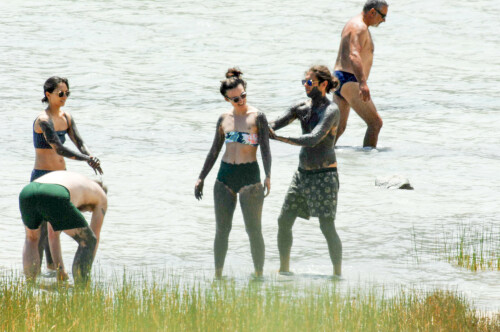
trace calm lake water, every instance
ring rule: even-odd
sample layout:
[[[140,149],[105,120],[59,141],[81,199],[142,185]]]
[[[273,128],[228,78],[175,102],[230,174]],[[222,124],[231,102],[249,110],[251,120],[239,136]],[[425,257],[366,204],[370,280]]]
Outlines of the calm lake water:
[[[238,64],[248,81],[248,102],[264,112],[272,121],[292,104],[306,97],[299,80],[310,65],[320,63],[333,67],[343,24],[360,11],[364,1],[288,1],[282,6],[265,1],[147,1],[143,0],[75,1],[2,1],[0,8],[0,103],[2,140],[0,206],[0,270],[20,270],[24,233],[18,208],[18,193],[28,181],[34,162],[32,122],[44,106],[40,102],[44,80],[53,75],[69,77],[72,94],[63,110],[72,113],[89,148],[101,159],[109,192],[109,207],[94,268],[106,271],[170,269],[191,279],[213,274],[213,237],[215,232],[212,189],[219,163],[207,177],[203,202],[194,199],[193,187],[211,144],[218,115],[229,108],[217,90],[227,68]],[[473,272],[451,265],[432,250],[443,238],[453,239],[464,224],[480,230],[485,226],[497,241],[499,237],[500,159],[500,53],[500,8],[495,0],[474,1],[425,0],[391,2],[386,24],[371,29],[375,44],[375,59],[368,87],[384,121],[377,151],[361,150],[365,126],[353,110],[337,151],[341,184],[336,226],[343,243],[343,285],[365,283],[391,287],[444,288],[463,292],[479,309],[500,310],[500,271]],[[298,163],[299,148],[272,141],[272,189],[264,204],[263,231],[266,244],[265,277],[274,279],[280,262],[276,240],[278,215],[287,188]],[[326,245],[317,221],[296,220],[291,265],[297,282],[326,283],[332,269]],[[241,212],[236,209],[224,274],[245,282],[253,269]],[[373,185],[377,176],[407,176],[415,191],[386,190]],[[67,236],[61,235],[65,262],[70,267],[76,245]],[[67,161],[68,169],[92,176],[93,172],[85,163]],[[300,126],[294,123],[282,132],[299,135]]]

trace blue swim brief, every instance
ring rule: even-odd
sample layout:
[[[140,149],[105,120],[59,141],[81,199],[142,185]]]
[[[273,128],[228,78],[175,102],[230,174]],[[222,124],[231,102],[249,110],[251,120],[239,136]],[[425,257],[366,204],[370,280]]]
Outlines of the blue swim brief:
[[[340,81],[340,85],[336,91],[334,92],[337,96],[342,97],[340,93],[342,87],[345,83],[350,82],[358,82],[354,74],[348,72],[340,71],[335,71],[334,74],[339,80]]]

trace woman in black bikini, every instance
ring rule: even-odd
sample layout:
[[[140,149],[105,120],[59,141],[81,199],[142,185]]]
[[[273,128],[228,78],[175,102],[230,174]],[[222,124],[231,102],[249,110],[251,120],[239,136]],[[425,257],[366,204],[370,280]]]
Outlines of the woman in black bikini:
[[[36,118],[33,125],[33,141],[35,149],[35,164],[31,176],[31,182],[43,175],[50,172],[60,170],[66,170],[66,166],[64,157],[72,159],[85,161],[93,168],[95,172],[103,173],[101,168],[99,158],[93,157],[85,145],[76,127],[74,119],[70,114],[61,110],[70,94],[68,79],[55,76],[48,78],[44,85],[44,97],[41,102],[48,103],[47,108],[41,113]],[[42,225],[42,235],[40,241],[40,256],[42,256],[44,247],[46,252],[47,268],[54,270],[57,268],[53,263],[48,244],[47,237],[47,224]],[[65,138],[66,133],[68,135],[80,152],[76,152],[69,149],[64,146]],[[55,233],[49,224],[48,231],[49,236],[58,236],[60,233]]]
[[[214,244],[215,273],[216,279],[221,277],[228,245],[228,238],[232,225],[232,221],[238,194],[246,228],[249,238],[256,276],[262,276],[265,253],[265,247],[261,229],[261,218],[264,197],[268,195],[270,190],[271,157],[269,145],[269,132],[268,123],[265,115],[246,103],[246,83],[241,77],[243,73],[236,68],[232,68],[227,71],[225,80],[221,82],[220,91],[226,100],[232,104],[232,110],[219,116],[214,140],[203,167],[195,186],[195,198],[202,199],[204,180],[215,163],[225,141],[226,147],[214,187],[214,196],[216,223],[216,234]],[[265,174],[264,187],[260,181],[260,172],[256,155],[260,143]]]

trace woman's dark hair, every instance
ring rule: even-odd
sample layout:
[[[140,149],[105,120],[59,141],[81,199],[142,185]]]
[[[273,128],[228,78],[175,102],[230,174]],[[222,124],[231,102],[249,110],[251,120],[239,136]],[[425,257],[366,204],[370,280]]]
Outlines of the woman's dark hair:
[[[60,82],[65,83],[68,89],[69,89],[69,85],[68,80],[67,78],[62,78],[57,76],[53,76],[46,80],[44,84],[44,96],[41,101],[47,103],[48,99],[45,94],[47,92],[52,93],[57,87]]]
[[[241,77],[243,74],[238,67],[232,67],[234,68],[229,68],[226,73],[226,79],[222,81],[221,82],[220,89],[220,93],[225,97],[227,97],[226,94],[227,91],[235,88],[241,83],[246,91],[246,83]]]
[[[337,79],[333,77],[330,71],[326,66],[322,65],[315,65],[310,68],[307,72],[308,73],[310,72],[314,74],[320,83],[324,81],[325,81],[329,82],[326,88],[326,93],[329,93],[332,89],[336,90],[339,85],[339,81]]]

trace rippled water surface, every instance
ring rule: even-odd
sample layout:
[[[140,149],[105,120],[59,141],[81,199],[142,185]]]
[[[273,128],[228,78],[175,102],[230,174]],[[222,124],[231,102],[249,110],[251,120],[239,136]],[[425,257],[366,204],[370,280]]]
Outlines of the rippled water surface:
[[[24,234],[17,202],[19,190],[28,182],[33,163],[32,122],[42,109],[42,83],[52,74],[69,77],[72,93],[64,109],[73,114],[88,146],[101,159],[109,192],[109,205],[95,266],[104,270],[169,268],[189,276],[211,275],[213,262],[214,215],[212,190],[218,163],[207,178],[204,201],[197,202],[192,189],[212,140],[218,115],[229,108],[218,92],[218,85],[228,66],[239,65],[248,81],[248,102],[263,111],[271,121],[305,95],[299,79],[310,65],[320,63],[333,67],[343,23],[360,11],[364,1],[287,1],[285,6],[262,0],[248,2],[234,1],[22,1],[4,1],[0,6],[0,115],[1,148],[0,167],[3,174],[0,192],[0,269],[20,269]],[[430,249],[443,234],[454,234],[462,224],[493,227],[499,237],[500,137],[498,128],[500,108],[499,8],[493,0],[459,2],[425,0],[392,2],[386,24],[371,29],[375,44],[375,58],[369,84],[374,101],[384,121],[377,151],[365,151],[360,148],[366,125],[353,111],[337,151],[341,183],[336,225],[344,247],[343,271],[344,283],[373,282],[378,285],[401,285],[426,288],[441,287],[463,291],[480,308],[500,310],[500,272],[470,272],[440,260]],[[263,230],[266,246],[265,276],[273,278],[280,262],[276,242],[278,216],[287,187],[297,166],[299,148],[272,141],[272,190],[264,205]],[[316,221],[296,220],[291,264],[298,280],[322,282],[332,271],[326,244]],[[253,269],[241,212],[236,210],[225,269],[226,275],[245,280]],[[373,185],[377,176],[407,176],[415,191],[384,190]],[[76,244],[63,235],[64,260],[69,267]],[[68,169],[92,176],[91,169],[83,163],[68,161]],[[298,135],[300,126],[292,125],[282,131]]]

